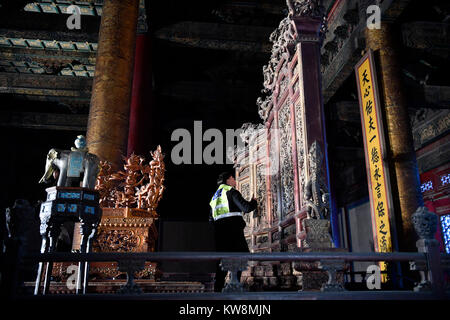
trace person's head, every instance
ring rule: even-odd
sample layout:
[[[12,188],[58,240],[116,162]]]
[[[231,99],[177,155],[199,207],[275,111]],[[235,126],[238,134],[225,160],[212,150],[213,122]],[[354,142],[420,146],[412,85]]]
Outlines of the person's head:
[[[220,174],[217,180],[217,184],[219,185],[224,184],[228,185],[232,187],[236,187],[236,183],[233,172],[228,171]]]

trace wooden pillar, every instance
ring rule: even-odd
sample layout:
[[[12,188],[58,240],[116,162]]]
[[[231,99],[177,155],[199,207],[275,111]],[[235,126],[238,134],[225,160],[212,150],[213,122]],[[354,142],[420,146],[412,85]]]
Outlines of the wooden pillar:
[[[139,0],[105,0],[103,4],[102,18],[99,33],[99,39],[91,101],[87,132],[87,145],[91,153],[95,154],[102,160],[109,160],[116,169],[122,161],[121,156],[125,155],[128,135],[131,85],[132,79]]]
[[[380,94],[384,103],[384,110],[388,140],[388,161],[393,172],[392,177],[392,187],[395,210],[399,237],[399,250],[404,251],[416,251],[415,243],[416,237],[412,222],[411,217],[418,207],[423,205],[419,176],[414,148],[409,116],[407,108],[406,93],[402,86],[401,63],[397,44],[402,42],[396,36],[396,31],[393,24],[383,22],[380,29],[366,29],[367,48],[374,50],[378,68],[380,89]]]

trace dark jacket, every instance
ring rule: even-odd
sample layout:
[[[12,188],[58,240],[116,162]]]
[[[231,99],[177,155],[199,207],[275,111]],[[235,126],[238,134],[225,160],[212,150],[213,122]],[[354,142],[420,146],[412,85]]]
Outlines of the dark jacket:
[[[212,208],[210,214],[210,221],[214,223],[215,237],[216,251],[223,252],[248,252],[249,250],[243,231],[246,225],[246,224],[242,216],[233,216],[220,219],[214,221],[212,217]],[[246,201],[242,196],[240,192],[233,188],[227,192],[228,203],[230,212],[242,212],[247,213],[257,209],[257,200]]]
[[[257,202],[256,200],[246,201],[242,196],[240,192],[234,188],[233,188],[227,192],[227,196],[229,208],[230,212],[239,212],[248,213],[256,209],[257,207]],[[212,209],[211,207],[210,214],[210,222],[213,218],[212,217]]]

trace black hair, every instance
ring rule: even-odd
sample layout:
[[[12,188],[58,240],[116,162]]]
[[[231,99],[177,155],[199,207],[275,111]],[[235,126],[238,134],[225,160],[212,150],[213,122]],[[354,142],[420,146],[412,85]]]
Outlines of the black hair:
[[[234,177],[234,172],[230,171],[224,171],[226,172],[222,172],[218,177],[217,182],[218,185],[225,184],[226,184],[226,182],[230,177]]]

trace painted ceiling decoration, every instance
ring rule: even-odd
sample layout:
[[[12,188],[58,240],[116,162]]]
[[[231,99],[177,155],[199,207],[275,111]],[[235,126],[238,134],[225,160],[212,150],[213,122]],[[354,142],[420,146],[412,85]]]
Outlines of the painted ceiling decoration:
[[[28,48],[39,49],[56,50],[71,51],[92,52],[96,52],[98,45],[97,43],[87,42],[60,41],[54,40],[27,39],[21,38],[13,38],[2,36],[0,36],[0,47],[13,47]]]
[[[13,38],[2,36],[0,36],[0,48],[4,47],[15,48],[24,48],[61,51],[67,52],[94,53],[97,51],[98,44],[90,42],[79,42],[67,41],[47,40],[35,39]],[[32,61],[6,61],[0,60],[0,72],[34,73],[39,74],[51,73],[56,74],[52,72],[48,72],[45,67],[31,59],[26,59]],[[76,57],[74,59],[74,63],[70,63],[65,67],[60,70],[58,74],[68,76],[94,77],[95,66],[93,65],[77,63]]]
[[[42,50],[43,54],[38,54],[38,60],[31,56],[31,51],[28,58],[20,60],[19,58],[12,59],[0,59],[0,72],[35,74],[47,74],[82,77],[93,77],[95,69],[95,59],[88,58],[80,59],[79,54],[90,53],[95,55],[98,47],[97,41],[83,41],[74,37],[73,41],[66,41],[67,35],[62,35],[62,39],[55,40],[51,33],[31,35],[31,37],[25,37],[19,32],[0,29],[0,48],[8,48],[12,50],[23,49],[31,49]],[[103,0],[70,1],[64,0],[41,0],[28,3],[24,7],[24,11],[36,13],[67,14],[67,8],[71,5],[76,4],[80,9],[82,15],[99,17],[102,13]],[[67,62],[67,57],[55,65],[55,55],[44,64],[40,56],[51,52],[59,52],[65,54],[76,53],[78,56],[74,56],[73,59]],[[144,0],[141,0],[138,28],[138,32],[145,32],[147,29],[146,21],[145,4]],[[79,60],[89,60],[89,63],[83,62]],[[46,40],[45,37],[51,37]]]

